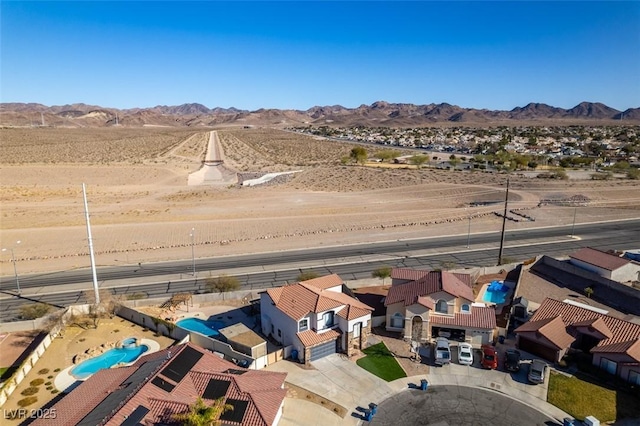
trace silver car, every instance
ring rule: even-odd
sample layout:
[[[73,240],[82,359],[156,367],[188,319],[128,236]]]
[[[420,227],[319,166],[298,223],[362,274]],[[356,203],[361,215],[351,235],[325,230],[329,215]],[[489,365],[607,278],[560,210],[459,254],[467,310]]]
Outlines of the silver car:
[[[544,383],[547,368],[547,364],[540,360],[533,360],[531,364],[529,369],[528,378],[529,382],[535,384],[539,384]]]
[[[450,352],[450,347],[449,343],[447,339],[442,337],[438,337],[435,342],[435,365],[442,365],[449,364],[451,359]]]

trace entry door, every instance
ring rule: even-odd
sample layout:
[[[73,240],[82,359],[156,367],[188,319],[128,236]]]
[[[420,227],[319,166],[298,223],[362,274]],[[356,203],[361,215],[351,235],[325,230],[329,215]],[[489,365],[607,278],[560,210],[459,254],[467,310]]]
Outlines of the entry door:
[[[355,324],[354,325],[353,332],[353,336],[354,338],[358,338],[357,343],[358,341],[358,349],[362,349],[362,343],[361,338],[362,340],[361,332],[362,324],[363,323],[359,322]]]

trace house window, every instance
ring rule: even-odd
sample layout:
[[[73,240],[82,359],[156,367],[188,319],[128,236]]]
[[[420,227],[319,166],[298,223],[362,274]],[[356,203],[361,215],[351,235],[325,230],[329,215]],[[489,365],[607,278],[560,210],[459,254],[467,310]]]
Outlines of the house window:
[[[327,328],[332,327],[334,324],[334,313],[333,311],[329,311],[323,314],[324,327]]]
[[[395,313],[391,318],[391,327],[394,328],[404,328],[404,319],[403,315],[399,313]]]
[[[617,363],[612,361],[605,358],[602,358],[600,362],[600,367],[606,371],[610,374],[615,375],[617,370]]]
[[[300,332],[308,330],[308,319],[306,318],[304,319],[302,319],[299,323],[299,330]]]
[[[629,373],[629,382],[635,385],[640,386],[640,372],[635,371],[631,370]]]
[[[437,301],[436,308],[436,312],[441,313],[448,313],[448,306],[446,301],[441,299]]]
[[[462,304],[461,307],[461,312],[464,313],[470,313],[470,305],[468,304]]]

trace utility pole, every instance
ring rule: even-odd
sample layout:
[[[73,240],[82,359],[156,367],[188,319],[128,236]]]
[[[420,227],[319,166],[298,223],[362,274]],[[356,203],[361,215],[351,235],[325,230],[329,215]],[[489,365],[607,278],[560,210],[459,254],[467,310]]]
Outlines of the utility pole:
[[[98,285],[96,267],[95,260],[92,237],[90,223],[85,183],[82,184],[85,213],[86,225],[87,227],[88,241],[92,273],[93,279],[93,283],[95,298],[95,303],[97,306],[100,302],[100,299]]]
[[[471,217],[469,213],[468,218],[468,235],[466,248],[469,248],[470,246],[470,240],[471,222]]]
[[[509,184],[509,179],[508,177],[507,182],[505,199],[504,208],[503,219],[501,235],[501,239],[499,251],[498,262],[497,264],[498,266],[502,264],[503,253],[505,237],[505,233],[506,223],[508,204]]]
[[[8,250],[11,252],[11,261],[13,264],[14,273],[17,290],[18,295],[21,295],[21,290],[19,282],[19,277],[17,272],[16,261],[14,250],[13,246],[12,248],[6,249],[8,248],[2,248],[2,252],[4,252]],[[21,242],[19,239],[16,243],[16,246],[20,244]]]

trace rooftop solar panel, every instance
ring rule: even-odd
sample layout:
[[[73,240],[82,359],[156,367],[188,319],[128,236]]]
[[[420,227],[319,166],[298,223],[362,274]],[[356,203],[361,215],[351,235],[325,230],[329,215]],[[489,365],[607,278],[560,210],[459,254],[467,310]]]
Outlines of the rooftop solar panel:
[[[220,420],[232,422],[242,423],[248,404],[248,401],[237,400],[231,399],[227,399],[225,403],[232,406],[234,410],[227,411],[220,416]]]
[[[157,376],[150,382],[154,385],[167,392],[171,392],[175,387],[176,386],[159,376]]]
[[[203,398],[214,400],[226,395],[228,389],[230,385],[230,381],[227,381],[215,379],[210,379],[205,390],[203,394]]]
[[[139,405],[119,426],[134,426],[138,425],[140,421],[141,421],[150,410],[146,407]]]
[[[187,346],[162,370],[161,374],[177,383],[179,383],[195,364],[196,364],[204,354],[189,346]]]

